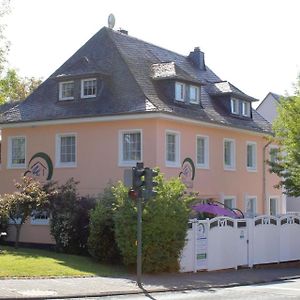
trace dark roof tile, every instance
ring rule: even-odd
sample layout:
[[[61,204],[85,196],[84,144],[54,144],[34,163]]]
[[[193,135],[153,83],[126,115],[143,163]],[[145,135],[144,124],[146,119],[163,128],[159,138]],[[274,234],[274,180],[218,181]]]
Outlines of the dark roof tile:
[[[22,103],[5,112],[1,116],[1,123],[24,122],[46,120],[54,120],[70,118],[79,118],[141,112],[165,112],[182,117],[205,122],[263,132],[270,132],[271,128],[269,123],[253,110],[253,119],[246,120],[232,117],[217,110],[212,97],[214,90],[218,89],[220,94],[228,92],[246,98],[251,102],[253,98],[245,94],[230,83],[221,83],[221,79],[206,66],[205,70],[198,69],[187,57],[107,28],[103,28],[75,53]],[[201,105],[182,105],[174,103],[173,99],[167,99],[162,95],[157,87],[157,81],[161,79],[170,79],[170,78],[198,83],[207,87],[201,89]],[[87,76],[94,73],[101,83],[97,96],[92,99],[82,99],[78,97],[71,101],[58,101],[58,81],[73,77],[78,78]]]

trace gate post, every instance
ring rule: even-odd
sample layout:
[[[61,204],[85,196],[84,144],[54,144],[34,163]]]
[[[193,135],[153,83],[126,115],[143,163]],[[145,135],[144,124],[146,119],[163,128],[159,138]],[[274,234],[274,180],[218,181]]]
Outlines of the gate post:
[[[254,238],[254,218],[251,219],[249,218],[246,219],[248,231],[247,249],[248,262],[248,266],[251,268],[253,267],[254,257],[254,251],[253,247],[254,243],[253,244]]]

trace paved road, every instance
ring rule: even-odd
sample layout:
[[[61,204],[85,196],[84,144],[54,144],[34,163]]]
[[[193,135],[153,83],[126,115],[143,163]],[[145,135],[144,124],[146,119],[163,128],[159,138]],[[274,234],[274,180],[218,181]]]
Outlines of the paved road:
[[[230,288],[207,289],[176,292],[152,293],[144,295],[136,295],[114,296],[95,298],[85,298],[85,300],[157,300],[194,300],[198,299],[203,300],[207,299],[208,300],[220,299],[225,300],[252,300],[257,299],[261,300],[296,299],[300,299],[300,279],[293,280],[290,280],[256,285],[242,286]]]
[[[199,296],[211,297],[230,290],[220,288],[263,283],[272,282],[286,279],[290,281],[300,278],[300,262],[291,264],[276,264],[262,268],[217,271],[213,272],[185,273],[162,274],[152,275],[143,275],[143,281],[145,289],[150,292],[161,297],[167,297],[170,293],[170,299],[177,297],[190,295],[191,298],[194,292],[178,292],[180,291],[190,289],[201,291],[195,294],[199,299]],[[76,278],[22,279],[8,279],[0,280],[0,299],[18,299],[31,298],[40,299],[82,297],[96,297],[112,295],[121,295],[130,294],[126,299],[132,299],[142,291],[136,286],[135,276],[131,275],[127,275],[122,278],[106,277]],[[242,290],[238,293],[243,293],[246,295],[250,291]],[[230,294],[226,299],[234,299]],[[110,299],[122,299],[116,296]],[[164,294],[158,294],[163,291],[168,293]],[[235,299],[241,299],[240,297]],[[174,293],[168,292],[173,291]]]

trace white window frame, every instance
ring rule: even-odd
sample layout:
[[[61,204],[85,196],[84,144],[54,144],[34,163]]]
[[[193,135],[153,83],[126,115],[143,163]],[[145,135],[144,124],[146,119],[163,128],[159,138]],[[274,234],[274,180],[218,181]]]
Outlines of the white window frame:
[[[184,102],[185,98],[185,93],[186,85],[184,83],[180,82],[175,82],[175,100],[178,101]],[[180,96],[178,92],[177,94],[177,86],[181,86],[183,91],[181,96],[181,93]]]
[[[244,206],[245,217],[255,217],[257,213],[257,196],[246,195],[245,199]],[[248,201],[251,199],[254,199],[254,212],[247,212]]]
[[[226,138],[224,138],[223,141],[223,160],[224,170],[231,171],[235,171],[236,167],[236,144],[234,139]],[[231,158],[231,163],[230,165],[226,165],[225,162],[225,142],[231,142],[232,147],[230,148],[231,150],[230,156]]]
[[[124,129],[120,130],[118,135],[119,153],[119,166],[121,167],[132,166],[132,167],[136,165],[137,162],[139,162],[143,161],[143,133],[142,129]],[[140,133],[140,148],[141,155],[140,160],[124,160],[124,156],[123,153],[124,149],[123,140],[123,135],[126,134],[134,134],[136,133]]]
[[[26,161],[27,153],[27,141],[26,136],[9,136],[8,139],[8,155],[7,168],[10,169],[22,169],[26,168],[27,160]],[[25,140],[25,146],[24,144],[25,149],[24,152],[25,158],[25,162],[20,164],[16,164],[12,163],[12,140],[15,139],[19,139],[21,138]]]
[[[59,85],[59,99],[60,101],[73,100],[74,98],[74,96],[70,97],[63,97],[63,86],[64,84],[73,83],[74,89],[75,91],[75,82],[72,80],[68,81],[60,82]]]
[[[165,133],[165,163],[166,167],[180,167],[180,132],[171,130],[166,130]],[[169,161],[168,158],[167,136],[168,134],[175,135],[175,161]]]
[[[239,113],[239,100],[234,98],[231,98],[231,113],[234,114],[238,115]]]
[[[95,78],[89,78],[87,79],[82,79],[81,82],[81,98],[92,98],[96,97],[97,93],[97,79]],[[95,81],[95,94],[91,95],[84,95],[84,83],[89,81]]]
[[[190,103],[195,104],[199,104],[200,96],[200,88],[198,86],[190,85],[189,90],[189,97]],[[194,89],[196,94],[196,98],[194,99],[191,98],[191,93],[192,89]]]
[[[196,167],[198,168],[205,169],[209,169],[209,136],[203,135],[196,135]],[[198,139],[203,139],[204,141],[204,163],[199,163],[198,160]]]
[[[58,133],[55,138],[56,140],[56,164],[56,168],[73,168],[77,167],[77,144],[78,142],[77,133],[72,132],[68,133],[70,132],[66,133]],[[64,137],[71,137],[69,136],[74,136],[75,138],[75,162],[62,162],[60,161],[61,157],[61,138]]]
[[[246,165],[247,171],[252,172],[256,172],[257,170],[257,143],[252,141],[247,141],[246,144]],[[254,147],[253,148],[252,159],[254,163],[254,165],[252,166],[248,166],[248,146]]]
[[[34,213],[33,211],[33,216],[31,216],[30,220],[30,224],[33,225],[49,225],[50,217],[48,217],[45,219],[35,218]]]
[[[225,201],[228,200],[232,200],[232,204],[233,204],[231,208],[233,209],[237,207],[236,204],[236,196],[231,196],[227,195],[223,197],[222,202],[225,206]]]
[[[272,162],[278,162],[279,148],[279,146],[274,145],[270,145],[269,148],[269,161]],[[277,153],[277,157],[274,161],[272,156],[271,154],[271,151],[276,149],[278,151]]]
[[[271,205],[271,199],[275,199],[276,201],[276,214],[274,216],[278,215],[279,213],[279,197],[277,196],[269,196],[268,201],[268,211],[270,216],[271,214],[271,208],[270,203]]]
[[[250,117],[251,113],[251,107],[250,102],[244,101],[242,101],[242,105],[241,110],[242,116],[249,117]]]

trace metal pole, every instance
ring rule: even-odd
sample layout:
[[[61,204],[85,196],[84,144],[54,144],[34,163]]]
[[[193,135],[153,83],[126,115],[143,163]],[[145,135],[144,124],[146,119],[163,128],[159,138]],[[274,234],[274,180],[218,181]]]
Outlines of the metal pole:
[[[142,198],[138,196],[137,203],[138,214],[137,219],[137,283],[140,288],[142,288],[142,284],[141,280],[142,276]]]

